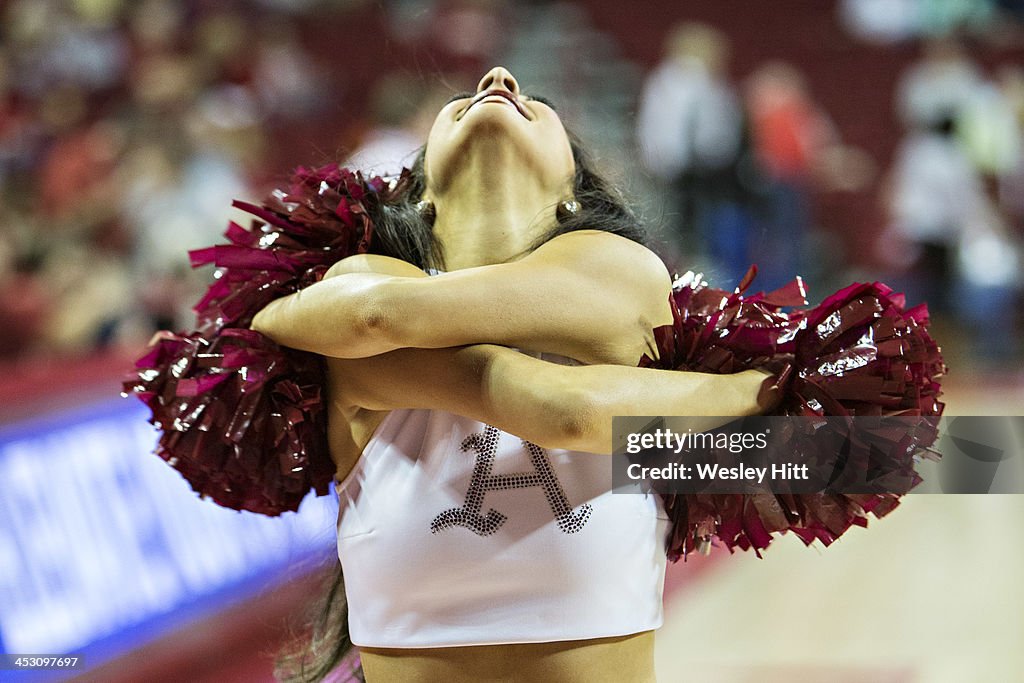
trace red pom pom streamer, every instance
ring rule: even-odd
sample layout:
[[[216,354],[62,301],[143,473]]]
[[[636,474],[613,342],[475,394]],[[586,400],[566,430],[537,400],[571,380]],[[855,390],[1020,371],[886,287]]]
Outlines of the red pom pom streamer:
[[[783,310],[787,307],[807,305],[803,285],[799,278],[777,291],[743,296],[757,273],[753,266],[733,293],[711,288],[698,276],[688,274],[676,282],[670,299],[675,323],[654,330],[661,358],[656,362],[644,356],[642,366],[715,373],[732,373],[751,368],[770,368],[783,397],[773,414],[796,416],[884,417],[899,416],[907,429],[893,431],[881,420],[823,420],[813,428],[814,435],[794,430],[787,441],[794,453],[814,453],[830,435],[834,444],[850,441],[872,444],[871,459],[851,464],[877,477],[887,473],[901,474],[906,486],[883,493],[847,494],[827,490],[816,494],[663,495],[664,504],[672,523],[666,551],[673,561],[697,549],[706,549],[714,537],[728,548],[764,550],[776,534],[791,531],[808,545],[817,539],[827,546],[852,526],[866,526],[868,512],[880,518],[898,505],[900,495],[921,481],[913,468],[918,457],[939,457],[929,448],[937,438],[937,421],[945,406],[938,400],[945,367],[938,347],[927,331],[928,315],[924,304],[906,311],[904,298],[882,283],[849,285],[811,309]]]
[[[247,229],[232,221],[225,234],[230,243],[190,252],[193,268],[214,263],[216,279],[194,309],[197,314],[196,330],[185,333],[160,332],[124,384],[124,392],[136,394],[152,411],[151,422],[162,431],[155,452],[178,470],[200,495],[226,507],[272,515],[295,509],[312,487],[320,496],[326,494],[335,471],[327,446],[322,363],[316,355],[284,348],[249,328],[253,316],[268,303],[318,281],[335,261],[368,250],[374,230],[366,208],[373,203],[387,201],[404,186],[405,176],[392,187],[378,177],[368,180],[334,164],[315,169],[298,168],[287,191],[276,190],[262,207],[238,201],[232,204],[256,217]]]

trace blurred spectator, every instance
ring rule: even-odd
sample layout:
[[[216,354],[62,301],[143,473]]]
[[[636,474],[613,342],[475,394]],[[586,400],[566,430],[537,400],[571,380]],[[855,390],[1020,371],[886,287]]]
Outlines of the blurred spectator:
[[[1008,146],[1012,153],[998,155],[1007,163],[1001,168],[997,188],[999,204],[1018,234],[1024,234],[1021,230],[1024,225],[1024,139],[1024,72],[1024,68],[1016,65],[1004,65],[998,70],[997,81],[1004,108],[1003,115],[1007,117],[1002,123],[1008,126],[1011,119],[1015,130],[1007,136],[1012,142]],[[996,145],[1000,144],[998,139],[992,142]]]
[[[191,321],[190,304],[202,292],[208,273],[193,273],[189,270],[187,251],[217,242],[231,214],[230,202],[233,198],[249,196],[250,192],[235,160],[216,147],[196,148],[185,152],[172,148],[166,143],[144,146],[134,152],[123,171],[125,179],[123,212],[126,222],[135,227],[134,250],[134,265],[140,283],[160,282],[161,289],[180,293],[182,297],[174,303],[174,310],[165,298],[154,298],[143,289],[144,303],[150,304],[156,301],[156,309],[147,311],[153,322],[179,329]]]
[[[755,150],[767,177],[767,204],[761,241],[756,247],[762,275],[758,285],[767,288],[780,286],[804,270],[807,260],[803,252],[811,225],[810,192],[818,174],[830,158],[829,152],[837,146],[838,137],[832,124],[820,107],[812,100],[803,77],[793,66],[780,62],[770,62],[761,66],[750,76],[745,91]]]
[[[922,59],[906,71],[897,90],[897,106],[909,131],[896,156],[889,197],[894,232],[909,245],[905,289],[911,302],[927,300],[933,313],[951,316],[967,329],[985,329],[974,338],[972,353],[983,361],[997,361],[1018,352],[1016,304],[1020,282],[1020,249],[1012,228],[1015,204],[1024,205],[1017,180],[1024,168],[1024,136],[1021,129],[1024,106],[1024,76],[1015,68],[1001,68],[997,82],[988,82],[960,44],[950,37],[926,42]],[[989,187],[998,187],[998,199],[1009,212],[1004,213]],[[890,255],[905,250],[890,247]]]
[[[512,6],[504,0],[442,0],[433,4],[433,12],[424,13],[429,22],[426,26],[428,32],[425,38],[441,52],[447,55],[456,70],[465,73],[476,73],[484,69],[503,48],[509,32],[511,18],[506,14]]]
[[[852,34],[865,40],[880,43],[890,43],[910,38],[918,33],[920,25],[919,0],[842,0],[839,6],[842,22]]]
[[[974,354],[984,360],[998,361],[1017,353],[1015,298],[1020,276],[1019,252],[996,208],[987,195],[981,176],[956,136],[956,121],[949,117],[925,129],[912,131],[899,149],[893,173],[890,199],[894,230],[910,248],[889,245],[907,254],[909,268],[903,287],[910,303],[928,302],[930,310],[940,315],[951,314],[972,329],[984,329],[984,333],[974,336]]]
[[[1005,9],[1019,11],[1021,4],[1018,0],[995,1],[991,0],[844,0],[839,4],[841,20],[852,34],[872,42],[885,43],[920,37],[939,37],[948,36],[960,31],[983,32],[997,28],[998,16],[995,5],[1006,5]]]
[[[6,179],[10,173],[33,166],[33,152],[40,146],[41,128],[31,115],[23,100],[15,91],[16,82],[11,73],[13,61],[5,50],[0,44],[0,192],[4,191]]]
[[[927,128],[934,126],[951,117],[957,119],[982,82],[978,68],[967,56],[959,42],[950,38],[940,38],[924,43],[922,59],[906,71],[897,85],[897,106],[905,125],[912,128],[916,127]]]
[[[666,41],[664,59],[647,77],[640,97],[637,121],[637,135],[642,161],[649,172],[668,187],[672,205],[677,210],[675,244],[677,262],[692,264],[697,256],[706,256],[716,263],[719,278],[727,282],[736,280],[749,264],[748,235],[751,228],[751,218],[743,206],[737,171],[744,141],[744,118],[738,99],[726,78],[730,46],[724,34],[705,24],[687,23],[673,28]]]
[[[132,279],[126,261],[118,254],[86,242],[74,241],[63,241],[57,243],[48,255],[40,274],[48,296],[52,297],[53,303],[42,332],[45,348],[50,352],[79,354],[109,346],[115,338],[118,328],[133,308],[135,293]]]
[[[63,135],[50,146],[39,168],[38,213],[49,221],[75,221],[79,227],[87,227],[93,218],[108,214],[114,210],[115,189],[110,186],[116,163],[124,145],[124,132],[113,122],[102,121]]]
[[[54,298],[37,275],[41,265],[38,255],[15,256],[12,245],[6,242],[0,233],[0,331],[0,359],[16,358],[25,355],[38,346],[49,317]]]
[[[302,46],[295,28],[289,23],[282,21],[272,21],[263,27],[254,71],[253,84],[264,111],[269,115],[288,120],[296,120],[319,112],[325,103],[322,92],[327,85],[326,75]]]
[[[955,135],[955,119],[947,117],[926,128],[920,128],[911,132],[897,151],[892,177],[891,208],[894,230],[911,245],[913,268],[907,290],[909,300],[914,303],[926,300],[936,313],[950,311],[956,264],[956,250],[969,225],[985,213],[986,198],[980,177]]]
[[[958,246],[956,267],[958,279],[954,291],[954,310],[964,328],[976,332],[972,336],[972,351],[976,361],[992,369],[1004,367],[1008,360],[1018,357],[1021,351],[1019,328],[1020,319],[1019,300],[1022,283],[1022,263],[1020,241],[1009,234],[1001,217],[990,203],[985,202],[984,213],[968,226]]]
[[[1017,165],[1022,153],[1022,142],[1019,102],[1014,101],[1015,78],[1020,77],[1009,70],[1003,70],[1000,82],[980,81],[964,104],[957,118],[960,137],[972,162],[978,170],[988,177],[1002,177]]]
[[[184,3],[171,0],[143,0],[132,6],[129,11],[128,32],[135,43],[138,51],[142,53],[154,53],[172,50],[182,39],[185,27],[185,16],[187,8]]]

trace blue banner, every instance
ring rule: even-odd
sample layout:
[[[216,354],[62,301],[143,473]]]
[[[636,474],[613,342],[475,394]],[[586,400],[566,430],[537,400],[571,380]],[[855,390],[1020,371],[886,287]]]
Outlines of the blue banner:
[[[91,668],[185,624],[311,569],[335,544],[336,498],[308,496],[298,513],[273,518],[225,509],[198,498],[181,476],[152,452],[157,434],[146,421],[149,411],[136,401],[116,400],[83,409],[0,428],[0,653],[80,654]]]

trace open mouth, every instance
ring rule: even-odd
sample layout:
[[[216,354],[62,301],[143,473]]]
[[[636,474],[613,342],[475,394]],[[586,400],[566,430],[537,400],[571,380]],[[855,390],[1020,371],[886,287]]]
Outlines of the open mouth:
[[[503,89],[491,89],[479,93],[474,96],[470,102],[457,117],[456,120],[460,119],[474,106],[490,97],[499,97],[512,104],[523,117],[529,120],[531,119],[530,115],[514,93]]]

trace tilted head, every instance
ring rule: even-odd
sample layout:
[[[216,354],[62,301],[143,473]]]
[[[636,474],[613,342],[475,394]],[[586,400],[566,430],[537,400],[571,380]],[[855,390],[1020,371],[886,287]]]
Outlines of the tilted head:
[[[424,166],[427,194],[437,197],[460,185],[460,179],[467,174],[514,174],[514,181],[529,180],[531,193],[534,189],[564,198],[570,187],[575,165],[568,135],[558,115],[546,100],[523,94],[515,77],[503,67],[494,67],[480,80],[474,93],[458,93],[439,111],[427,140]]]
[[[603,230],[646,244],[647,234],[617,190],[595,171],[593,163],[576,136],[566,130],[550,102],[540,97],[523,95],[516,80],[505,68],[497,67],[489,71],[479,83],[476,93],[459,93],[440,110],[426,144],[409,170],[405,191],[396,201],[382,207],[382,215],[374,217],[377,229],[372,251],[396,257],[422,267],[444,267],[445,257],[433,233],[434,212],[422,212],[421,199],[434,200],[452,189],[462,173],[484,172],[481,167],[506,163],[533,170],[529,174],[537,187],[550,192],[552,207],[563,200],[576,200],[577,212],[554,211],[554,222],[533,245],[532,249],[560,234],[583,229]]]

